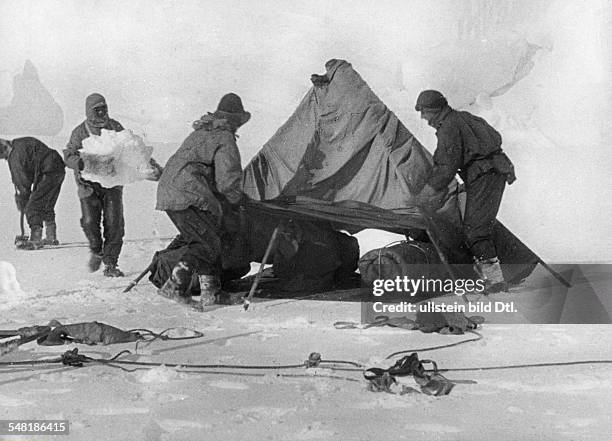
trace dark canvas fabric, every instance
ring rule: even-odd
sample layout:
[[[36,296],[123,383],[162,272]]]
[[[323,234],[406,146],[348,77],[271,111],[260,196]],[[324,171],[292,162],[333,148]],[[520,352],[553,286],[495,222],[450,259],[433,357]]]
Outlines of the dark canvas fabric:
[[[243,180],[243,190],[249,197],[260,200],[271,199],[281,195],[299,195],[327,201],[352,200],[387,209],[401,209],[415,205],[411,190],[418,189],[431,169],[432,159],[431,155],[374,93],[347,61],[331,59],[326,65],[325,81],[317,81],[300,103],[294,113],[245,168]],[[454,188],[457,184],[453,181],[449,187]]]
[[[273,228],[283,219],[317,220],[328,228],[354,233],[366,228],[374,228],[404,234],[412,230],[428,230],[450,263],[472,264],[472,257],[465,245],[462,220],[457,199],[457,182],[454,178],[448,186],[443,207],[434,213],[426,213],[416,206],[415,196],[423,186],[433,164],[432,156],[373,92],[347,61],[329,60],[325,75],[312,75],[313,86],[302,100],[293,114],[278,130],[246,167],[243,173],[242,189],[253,200],[246,206],[250,217],[255,211],[271,216],[267,230],[259,233],[255,239],[249,233],[244,236],[263,243],[253,248],[264,249]],[[497,248],[511,251],[509,255],[500,254],[501,261],[507,258],[513,263],[525,263],[531,270],[538,258],[508,230],[507,234],[494,234]],[[496,221],[495,230],[507,230]]]

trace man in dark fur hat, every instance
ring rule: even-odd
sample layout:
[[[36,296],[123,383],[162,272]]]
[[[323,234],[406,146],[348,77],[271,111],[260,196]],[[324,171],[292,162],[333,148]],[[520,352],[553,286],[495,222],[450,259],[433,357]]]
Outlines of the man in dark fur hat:
[[[236,130],[250,119],[250,113],[245,111],[240,97],[232,92],[222,97],[215,112],[207,114],[193,124],[194,131],[189,135],[167,163],[158,184],[156,209],[165,211],[180,233],[173,242],[173,247],[180,243],[186,250],[181,260],[174,268],[171,276],[159,291],[161,295],[182,303],[192,303],[188,288],[194,273],[198,276],[201,294],[201,303],[193,305],[197,310],[212,304],[229,302],[229,296],[220,290],[222,220],[224,216],[224,206],[238,206],[245,197],[240,188],[242,173],[240,156],[236,142]]]

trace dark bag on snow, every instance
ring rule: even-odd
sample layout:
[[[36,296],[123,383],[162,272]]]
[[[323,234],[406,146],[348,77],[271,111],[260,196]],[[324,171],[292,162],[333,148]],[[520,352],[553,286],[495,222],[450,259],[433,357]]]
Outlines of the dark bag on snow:
[[[462,334],[467,331],[475,329],[484,322],[484,318],[480,316],[475,316],[467,317],[463,312],[417,312],[416,323],[419,330],[425,333],[437,332],[443,334]]]
[[[66,325],[54,321],[49,324],[53,328],[49,333],[44,335],[37,340],[38,344],[47,346],[56,345],[62,345],[68,343],[81,343],[91,345],[95,345],[99,344],[104,345],[137,341],[141,338],[138,333],[126,331],[120,329],[103,323],[95,322],[90,322]]]
[[[185,253],[185,247],[181,247],[162,250],[155,253],[151,265],[151,271],[149,279],[154,286],[161,288],[171,275],[173,269],[182,258]],[[250,270],[250,265],[233,268],[223,268],[221,276],[222,283],[240,278],[247,274]],[[190,287],[191,295],[196,296],[200,295],[200,288],[197,274],[193,273]]]
[[[372,285],[375,280],[379,279],[392,280],[399,276],[414,279],[424,277],[432,279],[445,277],[446,273],[433,244],[415,241],[404,241],[395,245],[369,251],[359,261],[359,269],[362,281],[368,285]]]
[[[336,231],[317,223],[305,222],[293,222],[281,229],[273,261],[273,268],[274,276],[280,280],[279,288],[285,291],[320,291],[330,289],[339,281],[345,278],[356,270],[359,256],[359,247],[357,239],[344,233]]]

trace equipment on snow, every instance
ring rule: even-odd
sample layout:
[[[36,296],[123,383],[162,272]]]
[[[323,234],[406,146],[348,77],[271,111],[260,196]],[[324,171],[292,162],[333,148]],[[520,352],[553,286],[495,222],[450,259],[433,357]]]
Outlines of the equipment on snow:
[[[378,279],[394,279],[398,276],[408,277],[412,279],[417,279],[423,276],[429,279],[437,279],[444,278],[446,274],[433,244],[419,241],[402,241],[399,243],[391,244],[382,248],[372,250],[363,255],[359,260],[359,271],[363,282],[368,285],[372,285]],[[425,293],[417,292],[413,297],[413,301],[419,297]]]
[[[363,324],[361,323],[346,321],[339,321],[334,323],[333,326],[337,329],[367,329],[373,327],[380,327],[384,326],[397,327],[410,330],[419,329],[419,325],[413,320],[409,319],[406,317],[399,317],[377,316],[372,322]]]
[[[425,333],[437,332],[441,334],[462,334],[467,331],[474,330],[486,320],[480,316],[466,317],[463,313],[447,312],[418,312],[415,321],[404,316],[392,317],[383,315],[375,317],[372,322],[364,323],[345,321],[338,321],[332,325],[337,329],[367,329],[373,327],[378,327],[387,326],[401,328],[409,330],[419,330]]]
[[[449,395],[455,384],[438,372],[437,364],[432,360],[419,360],[417,352],[410,355],[402,357],[392,366],[387,369],[377,368],[370,368],[364,371],[364,377],[370,382],[369,389],[375,392],[383,392],[394,393],[391,387],[397,383],[396,377],[412,375],[415,381],[420,387],[421,392],[428,395],[434,396]],[[425,372],[424,363],[431,363],[433,366],[433,374]],[[399,393],[407,393],[403,388]]]
[[[144,277],[151,271],[152,265],[149,265],[146,269],[141,272],[135,279],[131,281],[128,285],[123,291],[123,293],[127,293],[128,292],[138,284],[143,277]]]
[[[467,317],[463,312],[422,312],[418,311],[416,317],[417,329],[425,333],[437,332],[441,334],[454,334],[456,335],[463,334],[467,331],[474,330],[486,320],[480,316],[475,316]]]
[[[0,356],[4,355],[15,350],[22,345],[47,335],[51,330],[51,326],[33,326],[31,327],[25,327],[14,330],[0,330],[0,339],[7,339],[4,341],[0,341]]]
[[[134,342],[142,339],[141,333],[134,331],[125,331],[115,327],[103,323],[95,322],[91,322],[63,325],[59,322],[54,320],[49,325],[50,331],[38,337],[37,341],[39,345],[49,346],[73,343],[80,343],[90,345],[95,345],[100,344],[104,345],[130,342]]]

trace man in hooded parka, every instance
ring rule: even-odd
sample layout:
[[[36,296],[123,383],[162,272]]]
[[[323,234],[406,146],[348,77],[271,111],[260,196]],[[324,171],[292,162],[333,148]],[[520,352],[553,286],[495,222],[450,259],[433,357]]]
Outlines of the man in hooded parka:
[[[55,217],[55,207],[65,175],[65,166],[59,153],[55,150],[50,148],[41,141],[32,137],[24,137],[11,140],[0,139],[0,159],[7,159],[12,180],[15,187],[15,200],[18,210],[25,214],[31,233],[28,240],[21,248],[28,249],[38,249],[45,245],[58,245]],[[46,237],[42,239],[43,227],[44,222]]]
[[[87,181],[82,178],[81,172],[84,168],[84,163],[79,152],[82,147],[82,141],[92,134],[100,136],[101,129],[112,130],[118,132],[124,130],[123,126],[115,120],[109,117],[107,104],[102,94],[95,93],[86,97],[86,119],[73,130],[70,139],[64,152],[64,160],[67,166],[74,170],[80,202],[82,215],[80,222],[83,230],[89,242],[90,252],[89,268],[92,273],[100,268],[101,263],[105,264],[104,275],[108,277],[120,277],[125,276],[117,265],[123,242],[124,228],[123,203],[122,204],[123,186],[117,186],[110,188],[103,187],[98,183]],[[104,229],[102,234],[100,224],[102,220]]]
[[[224,215],[224,206],[228,208],[239,206],[244,197],[240,186],[242,174],[240,156],[236,142],[236,130],[250,119],[250,113],[245,111],[239,95],[229,93],[222,97],[215,112],[207,114],[193,124],[194,131],[189,135],[167,163],[158,184],[156,209],[165,211],[180,233],[173,241],[172,246],[182,245],[184,250],[182,258],[174,268],[171,275],[159,292],[163,296],[182,303],[192,303],[188,288],[194,274],[198,276],[201,294],[201,302],[193,305],[196,309],[216,303],[227,303],[230,297],[220,290],[222,224]]]

